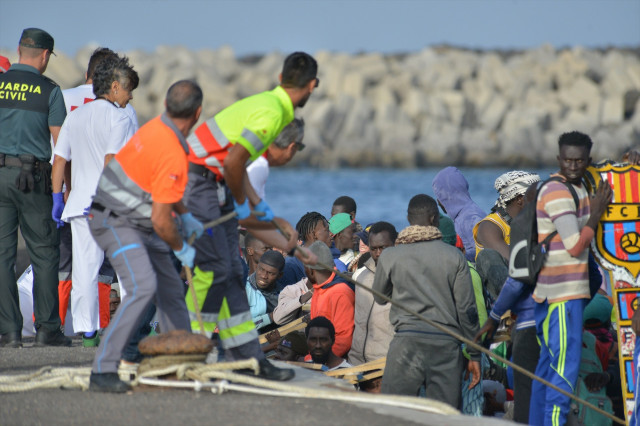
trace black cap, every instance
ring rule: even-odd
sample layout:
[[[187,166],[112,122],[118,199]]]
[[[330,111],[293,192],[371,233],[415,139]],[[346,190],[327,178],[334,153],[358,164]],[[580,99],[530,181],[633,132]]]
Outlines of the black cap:
[[[25,47],[45,49],[50,51],[53,55],[54,41],[52,36],[44,30],[36,28],[28,28],[23,30],[20,40],[19,45]]]
[[[362,230],[358,232],[355,233],[356,237],[357,235],[363,243],[368,246],[369,244],[369,233],[371,226],[375,223],[370,223]]]

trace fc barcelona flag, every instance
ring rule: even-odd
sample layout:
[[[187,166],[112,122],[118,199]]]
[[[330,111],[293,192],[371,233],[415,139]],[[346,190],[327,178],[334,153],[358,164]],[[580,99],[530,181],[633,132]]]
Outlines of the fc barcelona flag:
[[[602,217],[596,231],[594,241],[596,254],[604,267],[611,270],[622,269],[628,274],[618,271],[627,277],[623,280],[634,286],[640,286],[640,169],[636,166],[607,163],[603,165],[588,168],[587,181],[593,193],[601,180],[605,180],[609,182],[613,191],[613,198]]]
[[[585,176],[590,192],[594,193],[602,180],[608,181],[613,191],[613,197],[597,227],[592,245],[593,251],[601,266],[610,271],[618,324],[618,340],[622,387],[622,391],[625,398],[627,421],[634,412],[634,406],[639,403],[640,395],[636,395],[636,361],[633,357],[637,337],[632,329],[632,318],[640,303],[640,167],[606,161],[589,167]]]

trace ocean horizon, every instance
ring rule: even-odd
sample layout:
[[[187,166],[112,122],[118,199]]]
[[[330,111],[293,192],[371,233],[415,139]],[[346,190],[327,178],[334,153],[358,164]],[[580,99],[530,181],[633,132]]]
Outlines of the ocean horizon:
[[[442,167],[419,169],[384,169],[374,168],[352,169],[271,168],[266,187],[266,199],[276,215],[285,218],[294,226],[305,213],[313,211],[319,212],[329,219],[333,201],[340,196],[347,195],[353,198],[357,204],[356,220],[363,225],[383,220],[391,223],[399,230],[407,226],[406,211],[409,200],[416,194],[426,194],[435,198],[431,186],[432,180]],[[469,183],[469,191],[472,199],[488,214],[498,195],[494,188],[494,180],[502,174],[515,169],[503,167],[480,168],[460,167],[461,171]],[[553,168],[529,169],[525,168],[521,170],[538,173],[543,180],[557,170]]]

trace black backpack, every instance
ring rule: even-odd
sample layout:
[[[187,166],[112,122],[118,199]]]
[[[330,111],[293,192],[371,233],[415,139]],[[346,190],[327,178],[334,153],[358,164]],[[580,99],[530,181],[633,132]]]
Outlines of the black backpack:
[[[528,285],[535,286],[537,281],[537,277],[546,259],[549,242],[557,233],[557,230],[547,236],[542,242],[538,243],[538,237],[536,208],[538,195],[542,187],[547,183],[551,181],[558,181],[564,183],[569,190],[576,205],[576,210],[579,206],[579,199],[573,185],[567,183],[556,176],[545,181],[537,187],[534,201],[527,203],[522,210],[511,222],[510,241],[509,276]]]

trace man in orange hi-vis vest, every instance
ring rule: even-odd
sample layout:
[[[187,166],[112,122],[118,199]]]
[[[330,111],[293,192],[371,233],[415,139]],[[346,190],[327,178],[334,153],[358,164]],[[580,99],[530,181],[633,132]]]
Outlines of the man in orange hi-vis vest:
[[[265,359],[257,339],[258,335],[249,310],[238,244],[238,222],[267,244],[293,253],[298,235],[290,224],[281,218],[275,218],[271,209],[254,191],[247,176],[246,165],[264,153],[286,125],[294,119],[294,108],[303,106],[319,83],[317,76],[317,64],[314,58],[304,52],[294,52],[285,59],[279,86],[272,90],[257,94],[236,102],[202,124],[187,139],[189,146],[189,178],[184,200],[187,207],[199,221],[208,222],[235,210],[238,217],[214,228],[195,243],[196,253],[193,282],[206,332],[211,333],[218,327],[219,340],[228,361],[255,357],[260,363],[260,377],[276,380],[288,380],[294,376],[293,370],[276,368]],[[194,330],[198,328],[191,294],[186,294],[186,301]],[[318,259],[304,248],[295,254],[307,263],[315,264]],[[276,231],[271,221],[276,221],[288,234],[288,240]],[[266,214],[259,218],[250,217],[252,209]]]
[[[200,87],[192,81],[182,80],[170,86],[165,100],[166,112],[144,124],[104,168],[88,215],[89,229],[96,242],[109,258],[127,294],[105,332],[96,353],[92,367],[89,389],[93,391],[123,393],[131,387],[119,379],[117,372],[122,353],[152,300],[156,306],[163,331],[190,330],[189,318],[184,299],[183,285],[170,257],[171,249],[184,266],[192,267],[196,250],[185,241],[193,234],[202,235],[204,228],[185,207],[182,200],[187,180],[188,169],[186,137],[199,118],[203,96]],[[174,213],[180,217],[183,230],[180,234],[173,217]]]

